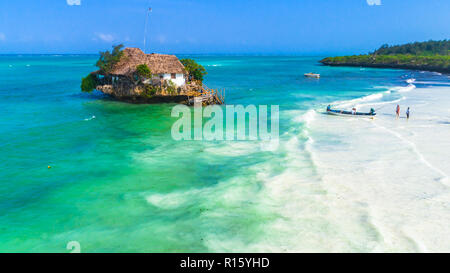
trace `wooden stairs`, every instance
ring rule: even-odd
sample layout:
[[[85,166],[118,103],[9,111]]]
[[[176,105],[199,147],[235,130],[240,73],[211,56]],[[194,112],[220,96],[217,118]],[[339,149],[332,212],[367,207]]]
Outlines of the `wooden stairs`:
[[[192,92],[188,95],[188,104],[193,106],[196,101],[201,102],[203,106],[208,105],[218,104],[220,105],[225,104],[225,89],[219,90],[221,89],[212,89],[208,88],[205,84],[203,84],[200,90]]]

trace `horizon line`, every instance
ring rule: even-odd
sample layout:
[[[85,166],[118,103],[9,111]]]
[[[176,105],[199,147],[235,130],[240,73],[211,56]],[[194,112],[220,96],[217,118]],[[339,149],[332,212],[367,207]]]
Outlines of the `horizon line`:
[[[219,55],[226,56],[310,56],[308,57],[331,55],[335,56],[350,55],[359,55],[361,54],[344,53],[346,54],[340,53],[332,53],[328,52],[318,53],[311,53],[289,52],[272,52],[274,53],[266,52],[260,52],[238,53],[239,52],[234,53],[230,52],[226,53],[174,53],[160,52],[157,54],[182,55],[187,55],[210,56],[221,56]],[[81,55],[88,56],[98,56],[99,52],[95,53],[0,53],[0,56],[30,56],[34,55],[49,56],[77,56]],[[157,53],[158,52],[146,53],[149,54]]]

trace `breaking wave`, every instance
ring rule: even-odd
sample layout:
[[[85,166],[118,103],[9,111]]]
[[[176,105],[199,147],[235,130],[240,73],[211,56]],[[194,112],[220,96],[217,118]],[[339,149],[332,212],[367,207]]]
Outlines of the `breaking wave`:
[[[399,93],[409,92],[415,89],[417,87],[411,83],[406,86],[401,86],[393,87],[384,92],[372,94],[359,98],[349,100],[339,101],[334,102],[331,104],[340,108],[349,108],[354,107],[359,108],[364,106],[375,105],[379,105],[397,102],[403,100],[404,98],[403,96],[399,98],[395,95]]]

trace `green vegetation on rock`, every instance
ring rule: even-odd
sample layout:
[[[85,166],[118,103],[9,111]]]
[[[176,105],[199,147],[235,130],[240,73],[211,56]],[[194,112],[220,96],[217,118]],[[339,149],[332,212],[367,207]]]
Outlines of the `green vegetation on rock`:
[[[181,62],[184,66],[187,71],[188,71],[189,75],[189,80],[196,80],[202,82],[203,80],[204,75],[208,74],[207,73],[205,68],[201,65],[196,62],[192,59],[182,59]]]
[[[150,98],[154,96],[160,89],[158,86],[154,86],[154,85],[147,84],[146,86],[145,84],[145,87],[143,95],[148,98]]]
[[[113,46],[113,50],[110,52],[108,51],[100,52],[100,57],[96,64],[97,67],[99,67],[101,73],[104,74],[108,74],[116,63],[118,63],[123,55],[123,51],[122,48],[125,47],[121,44],[119,45]]]
[[[84,92],[91,92],[96,88],[98,80],[97,81],[97,76],[93,74],[89,74],[89,75],[83,78],[82,79],[81,86],[81,90]]]
[[[152,77],[152,73],[149,67],[145,64],[141,64],[136,67],[136,72],[139,77],[144,78],[150,78]]]
[[[167,92],[171,95],[174,95],[176,92],[176,86],[174,82],[170,80],[167,83],[167,90],[166,88]]]
[[[84,92],[91,92],[95,89],[99,82],[96,74],[100,74],[105,75],[109,73],[114,65],[118,62],[123,55],[123,51],[122,50],[123,46],[122,44],[114,46],[111,52],[107,51],[103,52],[100,52],[100,57],[96,64],[100,71],[94,74],[92,73],[82,79],[81,86],[81,90]]]

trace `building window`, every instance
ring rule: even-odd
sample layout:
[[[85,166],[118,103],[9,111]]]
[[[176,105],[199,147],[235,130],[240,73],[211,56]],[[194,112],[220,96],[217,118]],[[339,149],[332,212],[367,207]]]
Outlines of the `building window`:
[[[176,73],[171,73],[171,79],[176,79]]]

